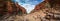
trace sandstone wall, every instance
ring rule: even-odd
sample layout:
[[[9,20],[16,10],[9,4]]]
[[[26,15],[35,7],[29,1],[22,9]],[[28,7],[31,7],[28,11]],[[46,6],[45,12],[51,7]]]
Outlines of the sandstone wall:
[[[25,8],[21,7],[23,6],[18,5],[18,3],[15,3],[10,0],[0,0],[0,15],[4,16],[5,15],[13,15],[22,14],[26,14],[26,12]]]

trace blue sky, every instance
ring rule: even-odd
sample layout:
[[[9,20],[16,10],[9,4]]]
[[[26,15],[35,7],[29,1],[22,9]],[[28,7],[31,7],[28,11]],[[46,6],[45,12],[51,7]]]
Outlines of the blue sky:
[[[28,13],[29,13],[35,8],[35,4],[36,5],[44,1],[45,0],[13,0],[14,2],[18,2],[18,4],[25,8],[27,12]]]

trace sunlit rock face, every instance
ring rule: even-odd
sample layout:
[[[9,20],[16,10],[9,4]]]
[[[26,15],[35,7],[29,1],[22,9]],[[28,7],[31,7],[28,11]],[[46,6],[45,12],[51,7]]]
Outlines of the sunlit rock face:
[[[23,6],[18,5],[18,3],[15,3],[11,1],[7,1],[7,2],[3,0],[2,0],[0,4],[0,14],[4,15],[9,14],[25,14],[26,12],[25,8],[21,7]]]
[[[43,2],[40,3],[36,5],[33,11],[36,12],[34,11],[39,11],[40,9],[44,9],[45,7],[45,3],[47,3],[43,1]]]
[[[43,13],[46,13],[46,16],[44,17],[45,19],[44,20],[42,19],[43,21],[45,21],[45,20],[48,21],[49,20],[49,21],[60,21],[60,4],[59,5],[60,1],[59,0],[46,0],[43,2],[35,6],[35,9],[32,12],[36,12],[36,11],[39,12],[41,9],[42,11],[47,11]],[[47,9],[45,10],[45,9]],[[47,19],[49,19],[47,20]],[[51,19],[53,19],[51,20]],[[43,9],[44,9],[44,10]]]
[[[1,4],[0,7],[0,21],[4,19],[6,19],[6,18],[11,16],[14,15],[21,15],[26,14],[26,12],[25,8],[24,8],[21,6],[17,4],[19,3],[15,3],[10,1],[4,2],[6,1],[2,0],[0,4]],[[6,20],[4,20],[4,21],[5,21]]]
[[[25,14],[27,13],[25,8],[18,4],[18,3],[14,4],[16,5],[17,9],[18,12],[16,13],[20,13]]]
[[[47,2],[44,0],[44,1],[36,5],[33,11],[30,12],[34,13],[32,12],[37,12],[41,10],[46,8],[48,4],[46,5]]]
[[[7,3],[8,5],[7,4],[8,13],[16,14],[20,13],[18,14],[25,14],[26,12],[25,8],[24,8],[21,6],[17,4],[19,3],[15,3],[11,2],[13,3],[9,2]]]
[[[60,4],[59,0],[44,0],[44,1],[36,5],[34,10],[32,11],[37,11],[41,9],[42,8],[46,7],[53,8],[58,10],[60,8]]]

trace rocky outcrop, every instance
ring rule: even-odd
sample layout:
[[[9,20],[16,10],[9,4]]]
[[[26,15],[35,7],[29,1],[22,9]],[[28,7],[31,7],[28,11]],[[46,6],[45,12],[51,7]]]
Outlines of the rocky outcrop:
[[[35,6],[34,12],[35,11],[37,11],[45,7],[45,3],[47,2],[42,2],[38,4]]]
[[[7,13],[6,9],[7,11],[6,6],[6,1],[2,0],[0,0],[0,14],[6,14]]]
[[[34,10],[32,11],[34,12],[39,10],[43,8],[43,9],[47,7],[50,8],[52,8],[53,6],[53,8],[58,10],[60,7],[60,1],[59,3],[60,0],[46,0],[36,5]]]
[[[38,12],[40,10],[44,11],[42,10],[47,9],[43,12],[45,13],[46,13],[45,19],[46,18],[45,20],[53,21],[60,21],[60,0],[44,0],[46,1],[39,3],[41,4],[36,5],[34,10],[31,12]],[[45,11],[46,11],[47,12],[45,12]],[[43,20],[43,19],[42,18],[42,20]],[[51,19],[52,19],[53,20],[51,20]]]
[[[44,9],[45,7],[46,2],[44,1],[36,5],[33,11],[31,11],[31,13],[39,11],[40,9]]]
[[[25,8],[24,8],[16,3],[6,0],[5,2],[5,0],[1,0],[0,5],[0,17],[1,15],[0,19],[5,19],[6,16],[6,18],[12,15],[17,15],[20,14],[18,15],[26,14],[26,12]]]
[[[5,13],[12,14],[15,12],[15,13],[21,12],[22,14],[25,14],[26,12],[25,8],[24,8],[16,3],[14,3],[10,1],[6,1],[6,2],[4,0],[1,1],[0,9],[1,11],[0,12],[2,13],[5,14]],[[5,9],[5,10],[4,9]],[[4,11],[3,10],[4,10]],[[5,11],[5,12],[4,12]],[[3,12],[4,12],[4,13]]]
[[[19,5],[18,5],[18,3],[15,4],[17,8],[17,11],[21,10],[20,11],[22,11],[23,14],[26,14],[27,12],[26,12],[26,9]],[[19,7],[19,10],[18,10]],[[19,13],[19,12],[18,12]]]
[[[18,3],[9,3],[8,1],[8,7],[9,5],[8,10],[8,11],[13,13],[14,12],[18,14],[18,13],[23,14],[27,13],[26,12],[25,8],[21,7],[23,6],[18,5]]]

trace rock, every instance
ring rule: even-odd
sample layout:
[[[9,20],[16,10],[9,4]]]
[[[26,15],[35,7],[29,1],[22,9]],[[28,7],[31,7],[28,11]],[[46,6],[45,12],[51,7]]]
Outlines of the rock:
[[[4,15],[2,19],[3,21],[8,20],[9,21],[11,20],[11,21],[60,21],[60,0],[46,0],[42,2],[35,6],[35,9],[32,11],[32,13],[29,14],[28,15],[18,16],[17,15],[15,16],[14,14],[18,14],[19,12],[21,12],[20,14],[25,14],[26,13],[26,10],[22,6],[18,5],[18,3],[11,3],[10,1],[9,2],[5,2],[5,4],[2,5],[5,5],[7,3],[7,7],[5,7],[5,6],[3,7],[3,6],[0,6],[0,7],[2,7],[2,8],[0,8],[1,10],[0,11],[2,12],[0,14],[13,14],[13,16],[7,15],[6,16]],[[2,11],[7,8],[8,11],[6,12]],[[3,3],[3,2],[2,3]],[[33,12],[34,12],[34,13]],[[4,17],[5,16],[5,17]],[[1,20],[0,21],[1,21]]]
[[[25,8],[21,7],[23,6],[18,5],[18,3],[14,3],[10,1],[5,2],[4,0],[0,1],[2,2],[0,8],[0,14],[6,14],[4,13],[9,14],[13,14],[15,11],[15,13],[22,12],[22,14],[25,14],[26,12]]]
[[[36,5],[33,11],[31,12],[35,12],[41,10],[39,9],[44,9],[46,1],[45,3],[44,1]]]
[[[1,3],[0,8],[0,17],[1,15],[0,19],[5,19],[6,16],[6,18],[11,16],[14,15],[19,15],[17,14],[21,15],[26,14],[26,12],[25,8],[24,8],[16,3],[12,2],[10,1],[12,0],[0,0],[1,1],[0,5]]]
[[[45,1],[35,6],[35,9],[31,12],[38,12],[40,10],[45,11],[44,13],[46,13],[46,14],[45,18],[46,18],[48,19],[46,19],[44,20],[46,20],[49,19],[47,20],[52,21],[60,21],[60,15],[59,17],[60,11],[60,0],[45,0]],[[45,9],[46,10],[44,10],[44,9]],[[43,20],[43,19],[42,18],[42,20]],[[51,19],[52,19],[53,20],[51,20]]]

